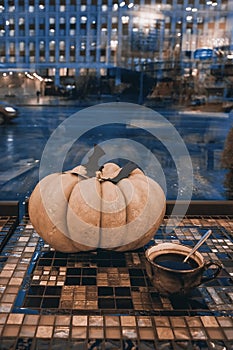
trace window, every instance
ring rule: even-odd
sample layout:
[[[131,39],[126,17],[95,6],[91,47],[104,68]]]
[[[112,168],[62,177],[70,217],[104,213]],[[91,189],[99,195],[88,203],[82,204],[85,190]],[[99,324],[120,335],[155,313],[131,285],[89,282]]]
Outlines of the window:
[[[39,10],[44,11],[45,9],[45,0],[39,0]]]
[[[40,62],[44,62],[45,60],[45,43],[44,41],[40,41],[39,44],[39,56]]]
[[[54,17],[50,17],[49,20],[49,35],[51,36],[55,35],[55,19]]]
[[[69,51],[70,58],[70,62],[75,62],[75,56],[76,58],[75,51],[75,43],[71,43],[70,46],[70,53]]]

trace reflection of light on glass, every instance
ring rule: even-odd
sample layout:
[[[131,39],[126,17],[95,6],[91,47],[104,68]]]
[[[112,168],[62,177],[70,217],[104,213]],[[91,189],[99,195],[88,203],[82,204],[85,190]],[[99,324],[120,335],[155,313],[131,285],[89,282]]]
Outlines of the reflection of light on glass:
[[[7,142],[13,142],[14,140],[12,135],[10,133],[7,137]]]
[[[193,9],[190,7],[186,7],[186,11],[191,11]]]
[[[7,112],[12,113],[16,112],[14,108],[9,106],[7,106],[4,108]]]
[[[111,40],[110,44],[112,49],[116,49],[118,44],[118,40]]]
[[[123,16],[121,17],[122,21],[123,24],[127,24],[129,21],[129,16]]]
[[[217,2],[213,2],[212,5],[214,7],[218,5],[218,3]]]
[[[8,130],[6,140],[6,146],[8,155],[12,157],[13,156],[15,151],[14,148],[14,133],[10,130]]]
[[[192,15],[191,17],[190,15],[186,17],[187,22],[188,21],[192,21]]]
[[[121,7],[125,6],[125,1],[123,1],[118,5]]]
[[[34,71],[33,76],[40,81],[43,81],[43,78],[36,73]]]
[[[135,4],[131,3],[128,5],[128,8],[132,8],[134,5]]]
[[[192,8],[192,12],[197,12],[199,10],[196,8]]]
[[[118,7],[118,4],[114,3],[116,4],[113,4],[113,11],[117,11]]]
[[[192,71],[192,76],[194,76],[194,77],[198,75],[198,69],[196,68],[195,67]]]

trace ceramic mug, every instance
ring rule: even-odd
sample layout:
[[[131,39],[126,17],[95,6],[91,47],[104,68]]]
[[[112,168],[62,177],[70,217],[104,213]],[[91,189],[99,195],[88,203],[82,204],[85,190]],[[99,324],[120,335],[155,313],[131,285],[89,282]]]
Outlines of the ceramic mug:
[[[146,271],[153,285],[160,294],[167,296],[177,294],[187,294],[193,290],[196,287],[217,277],[223,266],[217,261],[205,261],[201,253],[197,251],[188,259],[187,264],[183,264],[183,260],[193,248],[179,244],[171,243],[162,243],[148,248],[145,253],[146,259]],[[207,270],[211,272],[210,277],[204,274]]]

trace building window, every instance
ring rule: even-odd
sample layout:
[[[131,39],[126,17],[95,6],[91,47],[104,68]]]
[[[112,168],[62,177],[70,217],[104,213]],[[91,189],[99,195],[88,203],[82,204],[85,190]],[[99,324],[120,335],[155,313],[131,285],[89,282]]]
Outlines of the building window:
[[[75,35],[76,31],[76,17],[72,16],[70,19],[70,35],[73,36]]]
[[[39,54],[40,62],[45,62],[45,43],[44,41],[40,41],[39,46]]]
[[[29,45],[29,54],[34,54],[35,52],[35,43],[34,42],[30,42]]]
[[[39,34],[41,35],[45,35],[45,19],[43,18],[39,18]]]
[[[70,25],[75,25],[76,23],[76,17],[72,16],[70,19]]]
[[[70,62],[75,62],[75,45],[72,43],[71,42],[70,49],[70,54],[69,52],[70,56]]]
[[[76,0],[70,0],[70,10],[73,11],[71,12],[76,11]]]
[[[18,0],[19,11],[24,11],[25,1],[23,0]]]
[[[5,45],[4,43],[0,43],[0,61],[1,63],[5,63],[6,61],[6,50]]]
[[[64,17],[60,17],[59,22],[59,34],[64,36],[66,31],[66,22]]]
[[[51,11],[55,11],[56,3],[56,1],[54,0],[49,0],[49,10]]]
[[[39,10],[44,11],[45,9],[45,0],[40,0],[39,3]]]
[[[49,35],[51,36],[55,35],[55,19],[54,17],[50,17],[49,20]]]

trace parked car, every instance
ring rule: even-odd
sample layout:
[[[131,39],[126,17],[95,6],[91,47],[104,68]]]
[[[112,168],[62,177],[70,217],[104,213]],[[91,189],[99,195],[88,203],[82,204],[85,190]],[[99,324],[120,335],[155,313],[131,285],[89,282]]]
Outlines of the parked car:
[[[19,109],[9,103],[4,101],[0,101],[0,125],[7,123],[18,116],[19,114]]]
[[[200,106],[206,104],[206,97],[204,96],[197,96],[193,98],[191,102],[191,105],[194,106]]]

